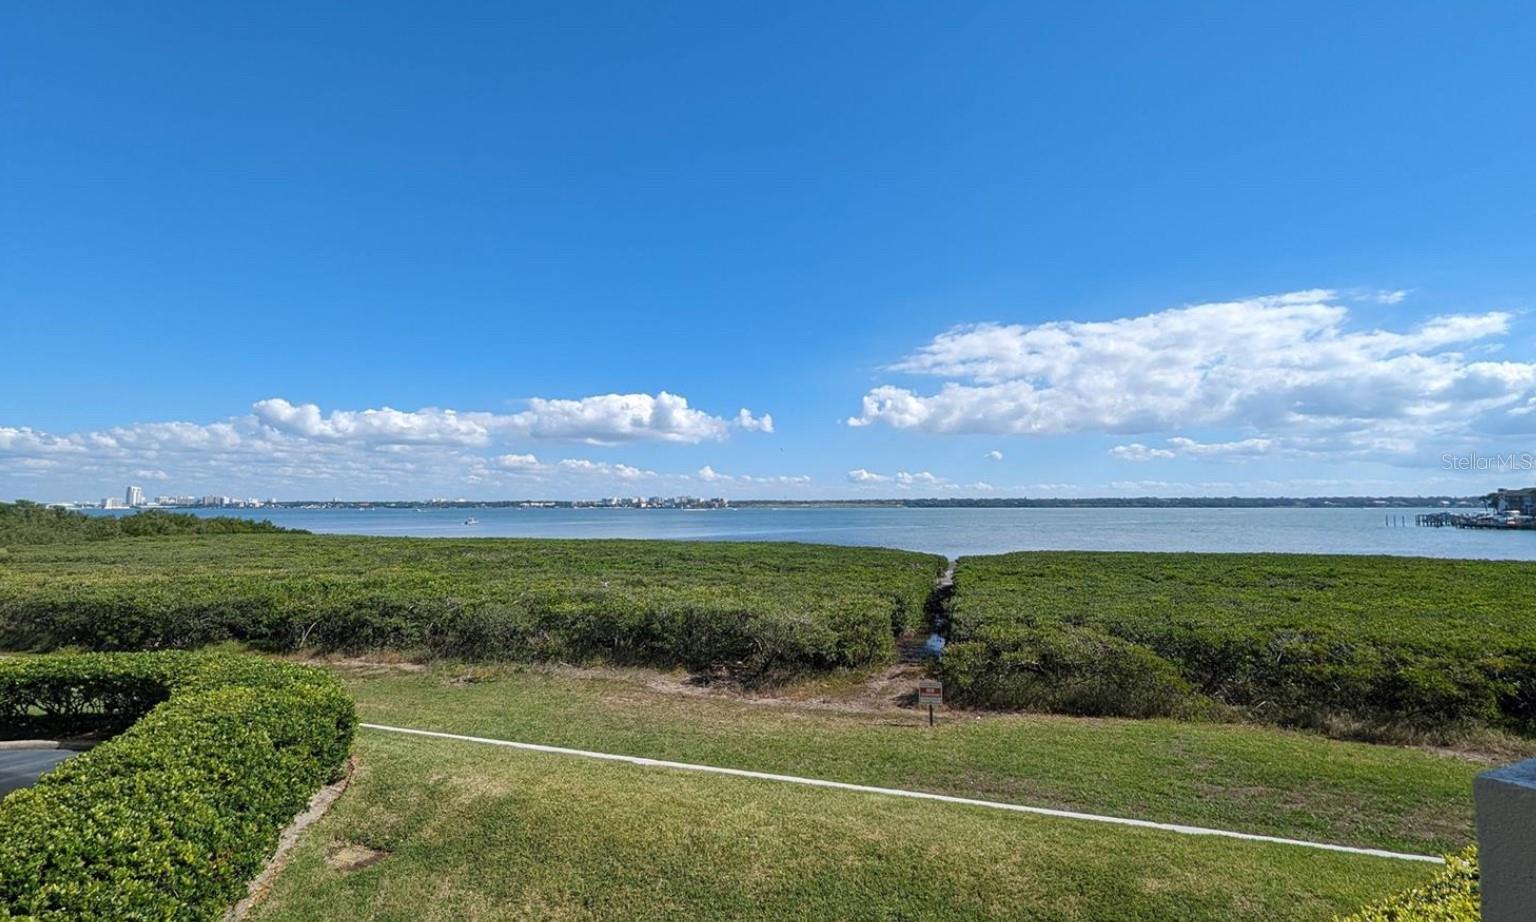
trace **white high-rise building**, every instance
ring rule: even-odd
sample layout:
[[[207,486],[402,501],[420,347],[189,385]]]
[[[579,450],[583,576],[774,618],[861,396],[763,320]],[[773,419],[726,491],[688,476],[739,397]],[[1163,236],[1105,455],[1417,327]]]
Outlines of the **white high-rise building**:
[[[130,507],[139,507],[145,505],[145,495],[143,489],[139,486],[131,485],[127,488],[125,497],[126,505]]]

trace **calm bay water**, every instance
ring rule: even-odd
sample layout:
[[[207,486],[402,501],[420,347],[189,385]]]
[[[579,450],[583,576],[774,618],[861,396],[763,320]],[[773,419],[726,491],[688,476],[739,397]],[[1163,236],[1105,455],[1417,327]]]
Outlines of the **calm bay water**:
[[[785,507],[718,510],[531,509],[267,509],[233,512],[319,533],[439,537],[643,538],[701,540],[792,541],[904,548],[955,556],[1041,549],[1362,554],[1536,560],[1536,531],[1491,531],[1412,527],[1413,514],[1437,510],[1316,508],[1216,509],[1069,509]],[[1408,527],[1388,526],[1388,516],[1406,519]],[[232,514],[213,510],[197,510],[204,515]],[[463,524],[472,515],[480,524]]]

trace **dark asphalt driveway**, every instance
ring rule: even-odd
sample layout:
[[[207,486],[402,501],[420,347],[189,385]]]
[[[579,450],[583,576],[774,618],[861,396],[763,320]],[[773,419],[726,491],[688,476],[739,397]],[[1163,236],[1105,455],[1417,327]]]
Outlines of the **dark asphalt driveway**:
[[[42,774],[77,753],[71,750],[51,749],[35,750],[0,750],[0,798],[13,790],[31,785]]]

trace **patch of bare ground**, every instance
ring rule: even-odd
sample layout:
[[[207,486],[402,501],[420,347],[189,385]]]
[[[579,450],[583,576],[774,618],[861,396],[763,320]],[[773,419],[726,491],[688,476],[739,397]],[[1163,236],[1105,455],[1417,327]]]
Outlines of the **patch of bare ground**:
[[[1472,726],[1426,730],[1394,724],[1379,724],[1334,717],[1315,729],[1331,738],[1410,748],[1484,764],[1501,764],[1536,756],[1536,741],[1494,729]]]
[[[723,700],[761,707],[794,710],[828,711],[889,717],[909,715],[914,709],[917,683],[927,672],[922,662],[909,660],[881,666],[802,677],[777,685],[748,688],[714,677],[649,667],[552,663],[438,664],[431,666],[411,662],[348,657],[303,660],[362,678],[398,672],[416,673],[435,668],[444,686],[457,688],[492,682],[508,674],[537,675],[602,682],[616,687],[615,697],[626,697],[619,689],[627,685],[637,694],[652,693],[672,697]],[[965,718],[979,720],[1008,712],[964,711]]]
[[[1460,741],[1450,744],[1437,745],[1425,744],[1409,744],[1410,748],[1487,765],[1499,765],[1536,756],[1536,741],[1502,736],[1494,739]]]
[[[357,843],[343,843],[332,848],[326,855],[325,862],[330,869],[342,872],[355,871],[374,864],[388,856],[391,852],[371,848]]]
[[[663,695],[726,700],[768,707],[787,707],[856,712],[908,709],[914,705],[916,684],[926,671],[918,663],[900,662],[886,666],[804,678],[777,685],[745,688],[731,682],[677,670],[605,665],[588,666],[554,663],[461,664],[442,670],[442,682],[449,687],[461,687],[494,681],[504,673],[538,674],[632,685]],[[361,679],[397,673],[423,673],[434,666],[391,657],[305,656],[291,657],[294,661],[321,666]]]
[[[858,713],[872,713],[910,710],[914,706],[917,681],[927,673],[922,665],[913,663],[896,663],[888,666],[801,680],[772,687],[745,689],[726,683],[702,681],[698,677],[680,673],[653,673],[641,682],[647,691],[670,695],[722,699],[758,706]]]
[[[324,654],[308,653],[288,655],[282,658],[295,662],[365,675],[379,675],[393,672],[404,673],[416,673],[425,672],[431,667],[427,664],[414,661],[403,655],[384,651],[379,651],[365,656],[347,656],[336,654]]]
[[[891,666],[858,687],[857,693],[852,700],[869,709],[876,709],[896,707],[910,708],[916,705],[916,690],[918,681],[926,676],[927,670],[922,664],[903,662]]]

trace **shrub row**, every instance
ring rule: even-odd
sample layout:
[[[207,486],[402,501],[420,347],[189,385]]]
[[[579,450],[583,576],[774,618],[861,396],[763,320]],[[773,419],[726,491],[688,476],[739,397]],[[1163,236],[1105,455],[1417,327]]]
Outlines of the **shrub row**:
[[[1481,918],[1478,869],[1476,858],[1476,848],[1472,848],[1458,855],[1447,856],[1445,869],[1424,886],[1407,891],[1347,917],[1339,922],[1478,922]]]
[[[1176,714],[1191,703],[1191,689],[1174,665],[1145,648],[1093,629],[1056,624],[1038,625],[1004,624],[984,626],[969,635],[967,641],[948,645],[939,667],[955,703],[1007,708],[1052,711],[1079,715],[1145,717]]]
[[[273,535],[59,545],[23,549],[0,572],[0,648],[44,650],[68,647],[123,649],[191,648],[231,639],[272,651],[311,649],[352,653],[383,649],[451,658],[592,660],[683,667],[758,682],[801,671],[865,665],[892,658],[894,634],[919,626],[943,558],[891,550],[803,545],[612,541],[437,540]]]
[[[236,899],[275,848],[279,834],[317,789],[343,772],[355,722],[353,705],[336,681],[322,671],[250,657],[166,652],[142,654],[85,654],[0,660],[1,733],[28,736],[40,725],[59,726],[91,713],[134,722],[123,733],[53,769],[32,787],[11,793],[0,805],[0,920],[215,919]]]
[[[185,658],[158,656],[72,656],[0,660],[0,739],[29,738],[120,730],[132,724],[169,695],[170,682]]]
[[[1528,732],[1536,729],[1536,625],[1527,614],[1536,603],[1536,564],[1505,562],[1281,555],[1028,553],[962,560],[958,567],[948,646],[941,670],[956,701],[980,706],[1037,707],[1086,714],[1169,715],[1218,702],[1276,722],[1318,726],[1337,719],[1428,728],[1475,724]]]
[[[173,513],[160,510],[147,510],[123,516],[92,516],[81,512],[24,501],[0,504],[0,550],[9,546],[102,540],[124,537],[206,534],[273,533],[291,531],[267,521],[256,521],[228,516],[204,517],[186,513]]]

